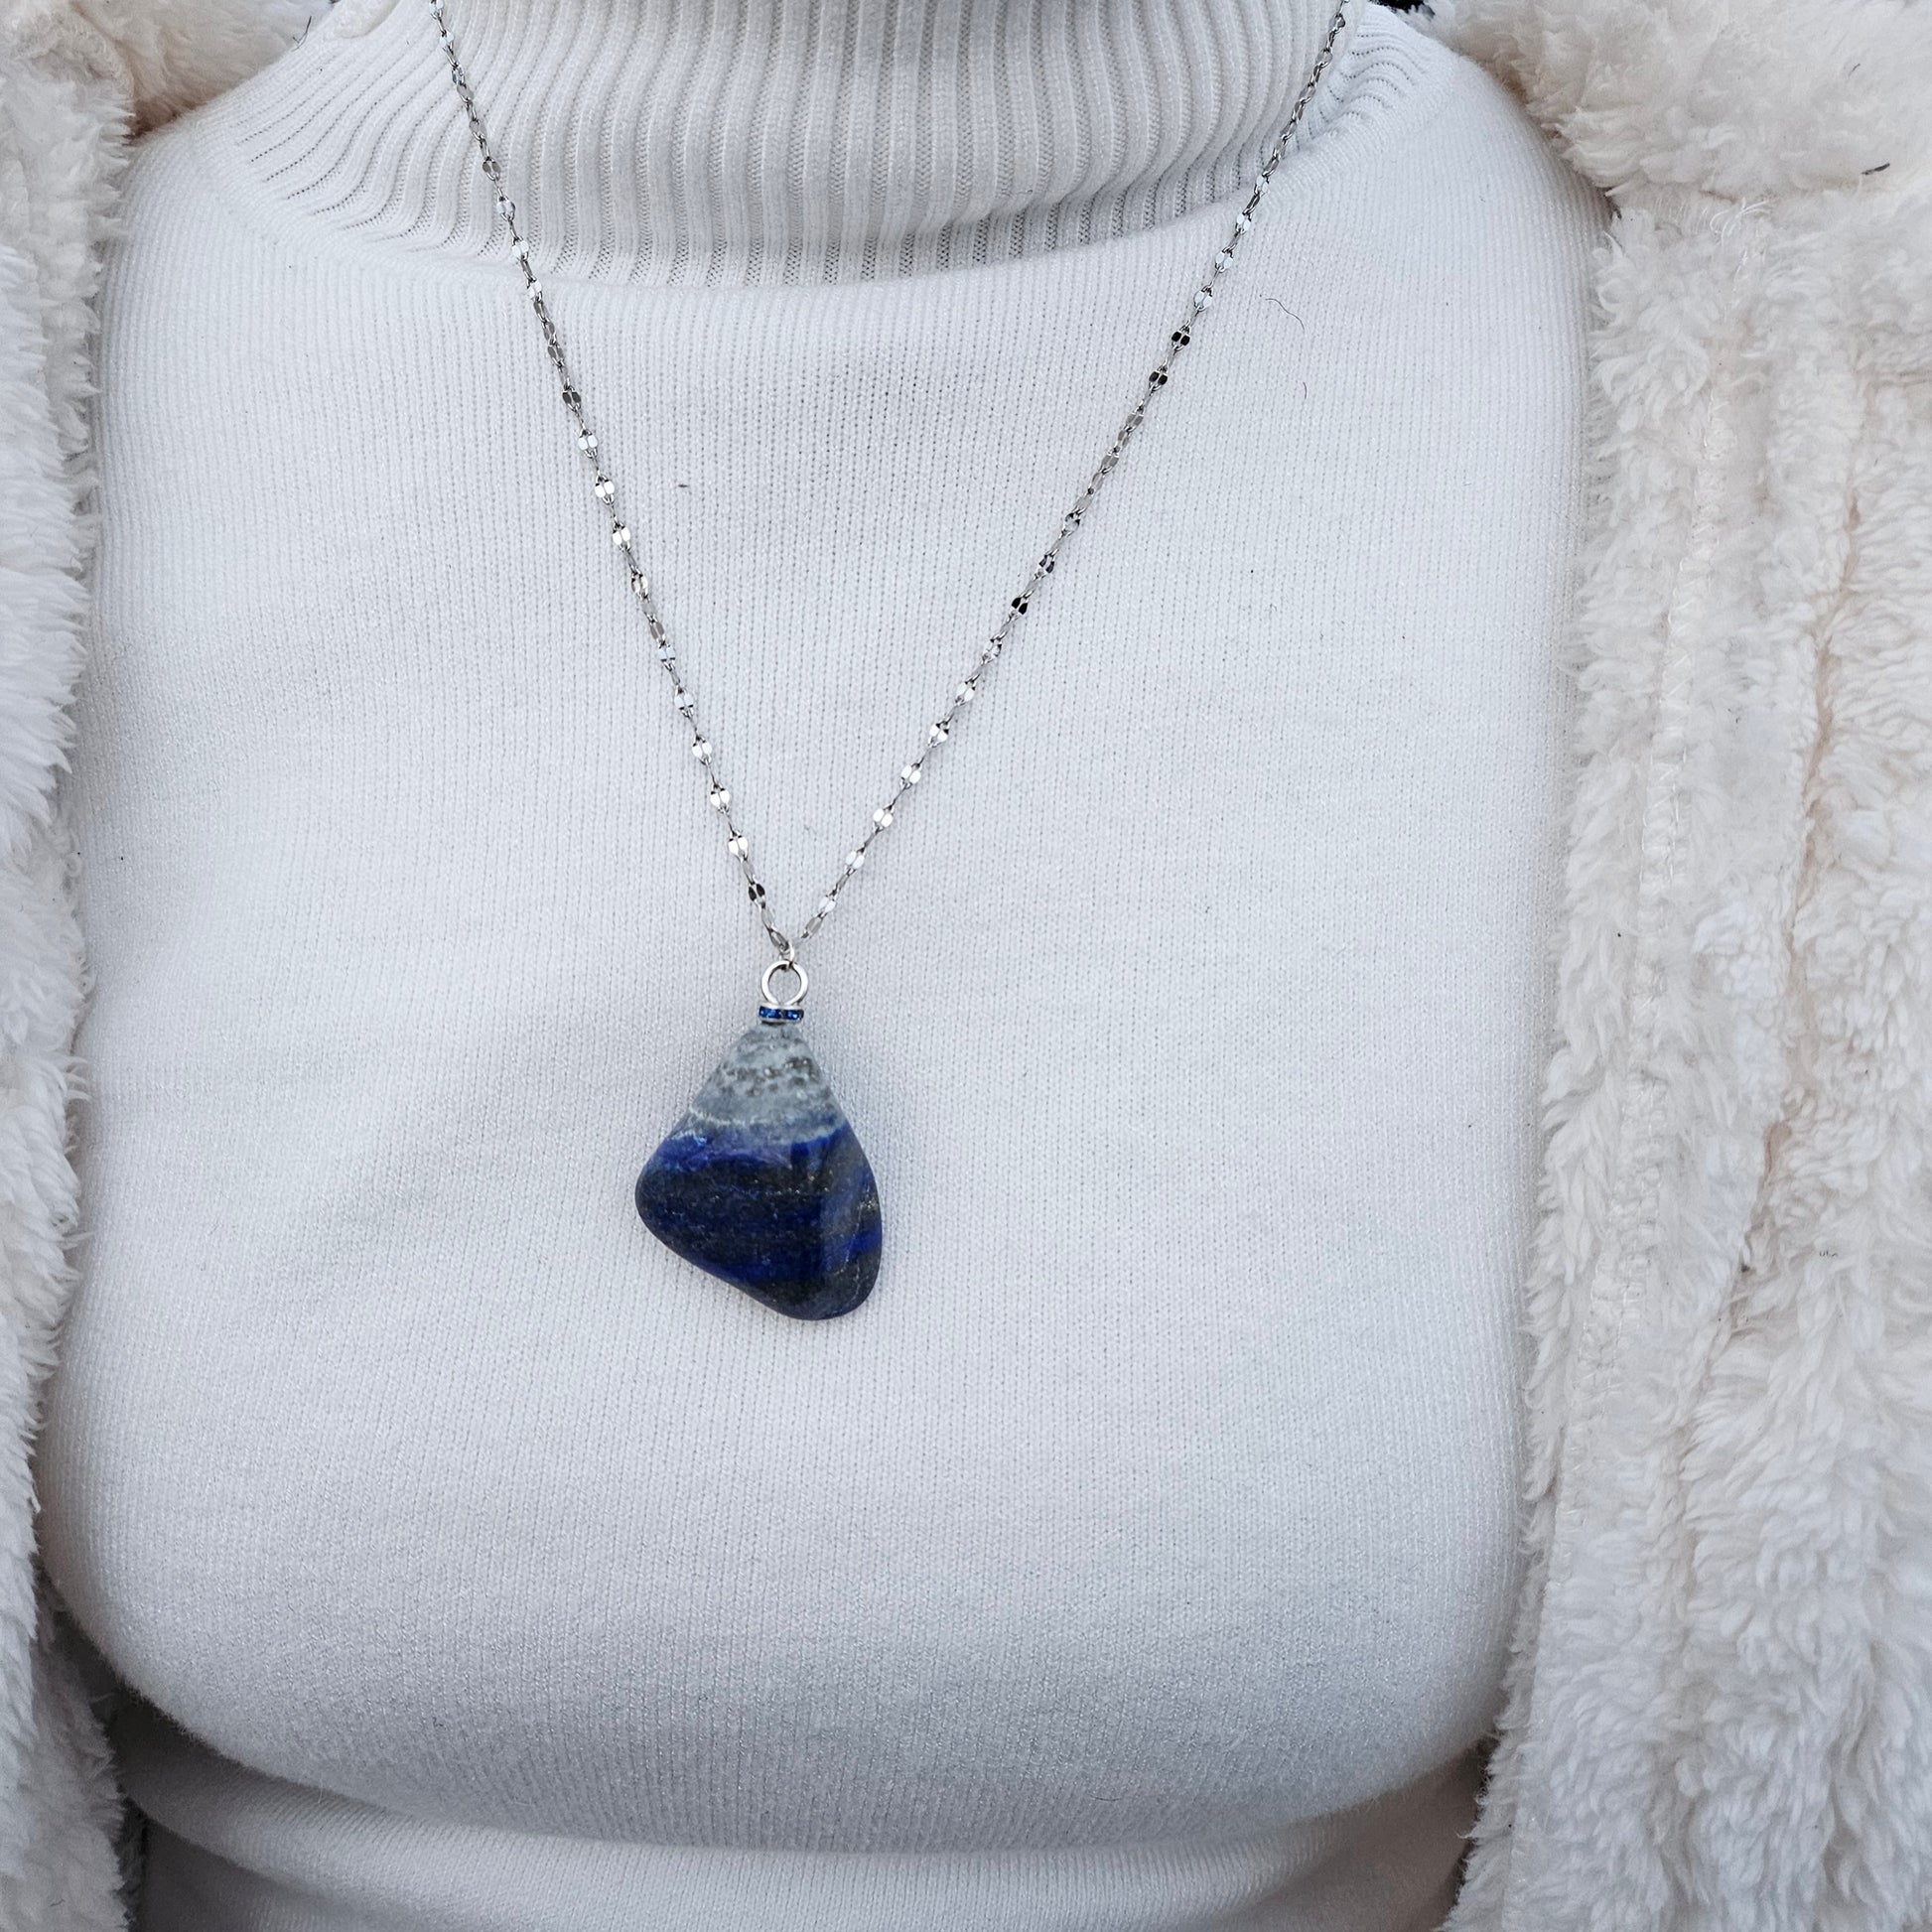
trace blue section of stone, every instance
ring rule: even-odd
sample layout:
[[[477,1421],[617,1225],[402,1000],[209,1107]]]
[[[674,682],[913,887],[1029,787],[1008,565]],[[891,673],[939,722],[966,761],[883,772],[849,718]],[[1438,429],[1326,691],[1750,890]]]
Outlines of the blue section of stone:
[[[789,1317],[820,1320],[848,1312],[863,1303],[876,1281],[881,1259],[882,1224],[875,1178],[862,1147],[794,1025],[762,1023],[743,1035],[638,1175],[635,1193],[638,1214],[653,1234],[679,1255]]]

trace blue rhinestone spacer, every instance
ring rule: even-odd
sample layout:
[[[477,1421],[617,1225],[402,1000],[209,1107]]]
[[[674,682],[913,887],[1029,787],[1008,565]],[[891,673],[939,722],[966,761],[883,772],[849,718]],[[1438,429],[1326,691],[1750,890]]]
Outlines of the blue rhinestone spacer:
[[[803,1021],[803,1008],[787,1007],[759,1006],[759,1017],[761,1022],[772,1025],[788,1022]]]

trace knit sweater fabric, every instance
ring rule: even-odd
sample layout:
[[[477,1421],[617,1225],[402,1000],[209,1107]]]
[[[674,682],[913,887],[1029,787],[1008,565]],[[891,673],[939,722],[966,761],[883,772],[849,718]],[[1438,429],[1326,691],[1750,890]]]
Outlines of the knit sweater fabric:
[[[865,1310],[821,1326],[785,1322],[659,1249],[629,1205],[635,1171],[748,1014],[762,947],[591,497],[423,7],[348,1],[272,69],[141,146],[103,310],[98,605],[68,790],[94,988],[80,1035],[85,1257],[40,1455],[49,1573],[135,1702],[115,1738],[129,1792],[155,1823],[140,1922],[152,1932],[603,1932],[607,1929],[1400,1932],[1447,1910],[1515,1587],[1519,1290],[1530,1235],[1565,771],[1564,622],[1579,481],[1585,264],[1602,215],[1493,82],[1387,15],[1361,18],[1185,360],[964,722],[812,948],[811,1035],[878,1171],[888,1259]],[[1327,20],[1309,0],[959,12],[897,0],[626,9],[452,0],[448,9],[663,609],[784,923],[808,912],[1108,443],[1286,115]]]

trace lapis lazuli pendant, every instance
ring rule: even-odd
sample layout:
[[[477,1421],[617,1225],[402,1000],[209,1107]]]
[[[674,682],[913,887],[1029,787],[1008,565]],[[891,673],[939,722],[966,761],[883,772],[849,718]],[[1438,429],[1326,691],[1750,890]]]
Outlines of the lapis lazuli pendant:
[[[637,1210],[647,1228],[675,1253],[789,1317],[812,1320],[842,1315],[861,1306],[874,1286],[882,1260],[882,1221],[876,1183],[867,1156],[798,1030],[800,1009],[763,1006],[758,1023],[740,1036],[643,1169],[634,1188]]]

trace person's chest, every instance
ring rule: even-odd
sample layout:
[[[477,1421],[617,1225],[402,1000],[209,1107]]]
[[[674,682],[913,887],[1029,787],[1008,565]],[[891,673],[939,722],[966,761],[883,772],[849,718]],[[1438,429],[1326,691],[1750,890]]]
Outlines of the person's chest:
[[[131,1682],[244,1763],[409,1809],[673,1842],[1077,1844],[1314,1815],[1408,1778],[1481,1730],[1497,1679],[1512,1568],[1518,1282],[1528,1237],[1560,831],[1565,705],[1555,651],[1570,562],[1579,354],[1566,265],[1433,245],[1317,207],[1252,252],[967,714],[811,949],[810,1035],[878,1173],[886,1259],[873,1300],[836,1322],[789,1323],[667,1254],[632,1210],[635,1172],[750,1012],[764,948],[513,291],[498,278],[299,267],[215,331],[126,330],[101,436],[106,535],[70,795],[92,971],[80,1158],[89,1255],[49,1427],[53,1560],[67,1592]],[[781,923],[807,914],[1086,480],[1173,320],[1192,258],[1170,234],[1043,263],[854,291],[552,293],[634,532]]]

